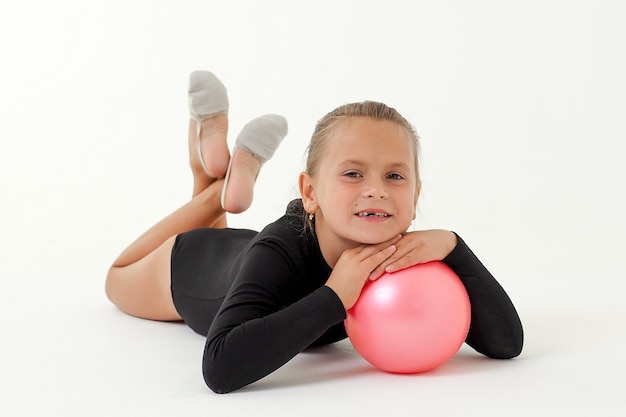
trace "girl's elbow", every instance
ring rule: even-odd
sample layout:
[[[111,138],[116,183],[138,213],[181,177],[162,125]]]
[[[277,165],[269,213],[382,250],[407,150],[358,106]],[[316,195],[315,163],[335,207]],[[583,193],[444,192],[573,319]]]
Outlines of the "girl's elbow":
[[[508,337],[502,339],[500,343],[496,343],[494,348],[492,352],[487,356],[497,359],[512,359],[519,356],[523,349],[523,332],[520,326],[518,330]]]
[[[512,343],[502,345],[490,352],[486,355],[495,359],[512,359],[519,356],[521,354],[523,347],[523,342],[515,343],[517,342],[510,342]]]
[[[236,390],[242,387],[241,381],[237,378],[232,366],[227,366],[223,361],[217,360],[208,360],[204,357],[202,367],[202,371],[204,380],[208,388],[212,391],[218,394],[225,394]]]
[[[235,390],[235,389],[225,386],[221,385],[218,383],[211,382],[205,378],[205,381],[207,385],[211,390],[212,391],[217,394],[225,394]]]
[[[497,359],[511,359],[520,355],[523,349],[524,337],[521,326],[514,331],[503,334],[492,333],[485,337],[475,338],[477,337],[470,337],[465,341],[478,352],[490,358]]]
[[[206,384],[209,389],[214,392],[218,394],[222,394],[227,393],[233,390],[232,388],[228,386],[226,379],[224,378],[216,367],[211,364],[207,364],[206,361],[203,364],[203,377]]]

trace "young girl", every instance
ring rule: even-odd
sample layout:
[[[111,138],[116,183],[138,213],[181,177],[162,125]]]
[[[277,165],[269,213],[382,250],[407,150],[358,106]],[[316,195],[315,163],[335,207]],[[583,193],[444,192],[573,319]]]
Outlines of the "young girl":
[[[155,320],[183,320],[195,331],[207,337],[202,366],[205,383],[218,394],[233,391],[268,375],[309,346],[332,343],[347,337],[343,324],[347,311],[355,304],[365,283],[384,274],[428,261],[441,260],[454,270],[466,287],[472,307],[471,325],[466,342],[480,353],[493,358],[513,358],[521,353],[523,338],[522,324],[507,294],[457,234],[446,230],[407,231],[416,214],[416,205],[421,186],[418,168],[418,137],[412,126],[394,109],[377,102],[352,103],[333,110],[318,122],[309,144],[306,171],[299,176],[300,198],[288,204],[285,214],[259,232],[226,228],[225,212],[239,213],[251,206],[254,183],[262,164],[269,159],[288,130],[281,116],[265,115],[247,124],[238,136],[232,158],[226,145],[228,100],[223,84],[210,72],[193,72],[190,78],[189,103],[191,115],[189,134],[190,163],[194,179],[193,198],[133,242],[114,262],[106,278],[106,295],[120,309],[132,315]]]

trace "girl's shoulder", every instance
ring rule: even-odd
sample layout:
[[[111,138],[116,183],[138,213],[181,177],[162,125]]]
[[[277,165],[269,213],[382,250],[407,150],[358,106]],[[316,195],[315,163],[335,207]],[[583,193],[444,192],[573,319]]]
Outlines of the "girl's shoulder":
[[[285,213],[286,216],[299,217],[297,218],[303,219],[304,214],[304,210],[302,200],[301,198],[297,198],[290,201],[287,206]]]
[[[314,233],[305,225],[305,218],[306,214],[303,207],[301,199],[295,199],[288,204],[284,215],[264,228],[257,236],[255,243],[272,246],[295,261],[309,265],[323,261],[317,240]]]
[[[301,199],[293,199],[287,206],[284,215],[264,228],[260,234],[260,238],[269,236],[282,237],[292,242],[302,240],[307,241],[314,238],[305,228],[304,216],[305,216]]]

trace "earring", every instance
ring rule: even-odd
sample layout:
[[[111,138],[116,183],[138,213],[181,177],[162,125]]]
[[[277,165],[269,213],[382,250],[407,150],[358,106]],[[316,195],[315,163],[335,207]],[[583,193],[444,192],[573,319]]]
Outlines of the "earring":
[[[314,219],[314,215],[313,213],[309,213],[308,216],[309,221],[313,221]]]

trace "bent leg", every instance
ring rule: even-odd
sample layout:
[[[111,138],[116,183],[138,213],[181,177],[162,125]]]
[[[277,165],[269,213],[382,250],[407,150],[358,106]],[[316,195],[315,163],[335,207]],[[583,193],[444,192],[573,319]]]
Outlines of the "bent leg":
[[[160,221],[149,229],[124,250],[114,262],[112,266],[127,266],[143,258],[160,246],[166,239],[183,232],[203,227],[225,227],[225,213],[220,204],[220,199],[223,180],[214,180],[209,186],[184,205]]]
[[[172,302],[170,268],[171,252],[175,239],[178,234],[202,227],[225,227],[225,214],[219,202],[223,180],[219,180],[212,183],[209,187],[183,206],[162,220],[147,231],[122,252],[108,271],[105,287],[107,297],[121,310],[131,315],[147,319],[168,321],[181,320]]]
[[[132,315],[155,320],[177,320],[181,319],[173,305],[170,286],[170,267],[171,251],[177,235],[194,229],[208,227],[221,228],[226,227],[226,215],[220,203],[220,199],[224,181],[209,176],[205,170],[206,166],[220,175],[224,174],[230,158],[227,146],[228,119],[227,114],[228,103],[223,85],[211,73],[199,72],[190,77],[190,119],[188,135],[189,162],[193,177],[192,199],[149,229],[126,248],[113,263],[107,275],[105,290],[109,299],[122,310]],[[199,159],[204,156],[205,160]]]
[[[168,321],[176,321],[181,319],[174,305],[170,289],[170,261],[172,248],[176,237],[172,236],[163,243],[156,249],[136,262],[125,266],[112,266],[108,272],[105,288],[108,298],[119,308],[126,313],[134,316],[153,320]]]

